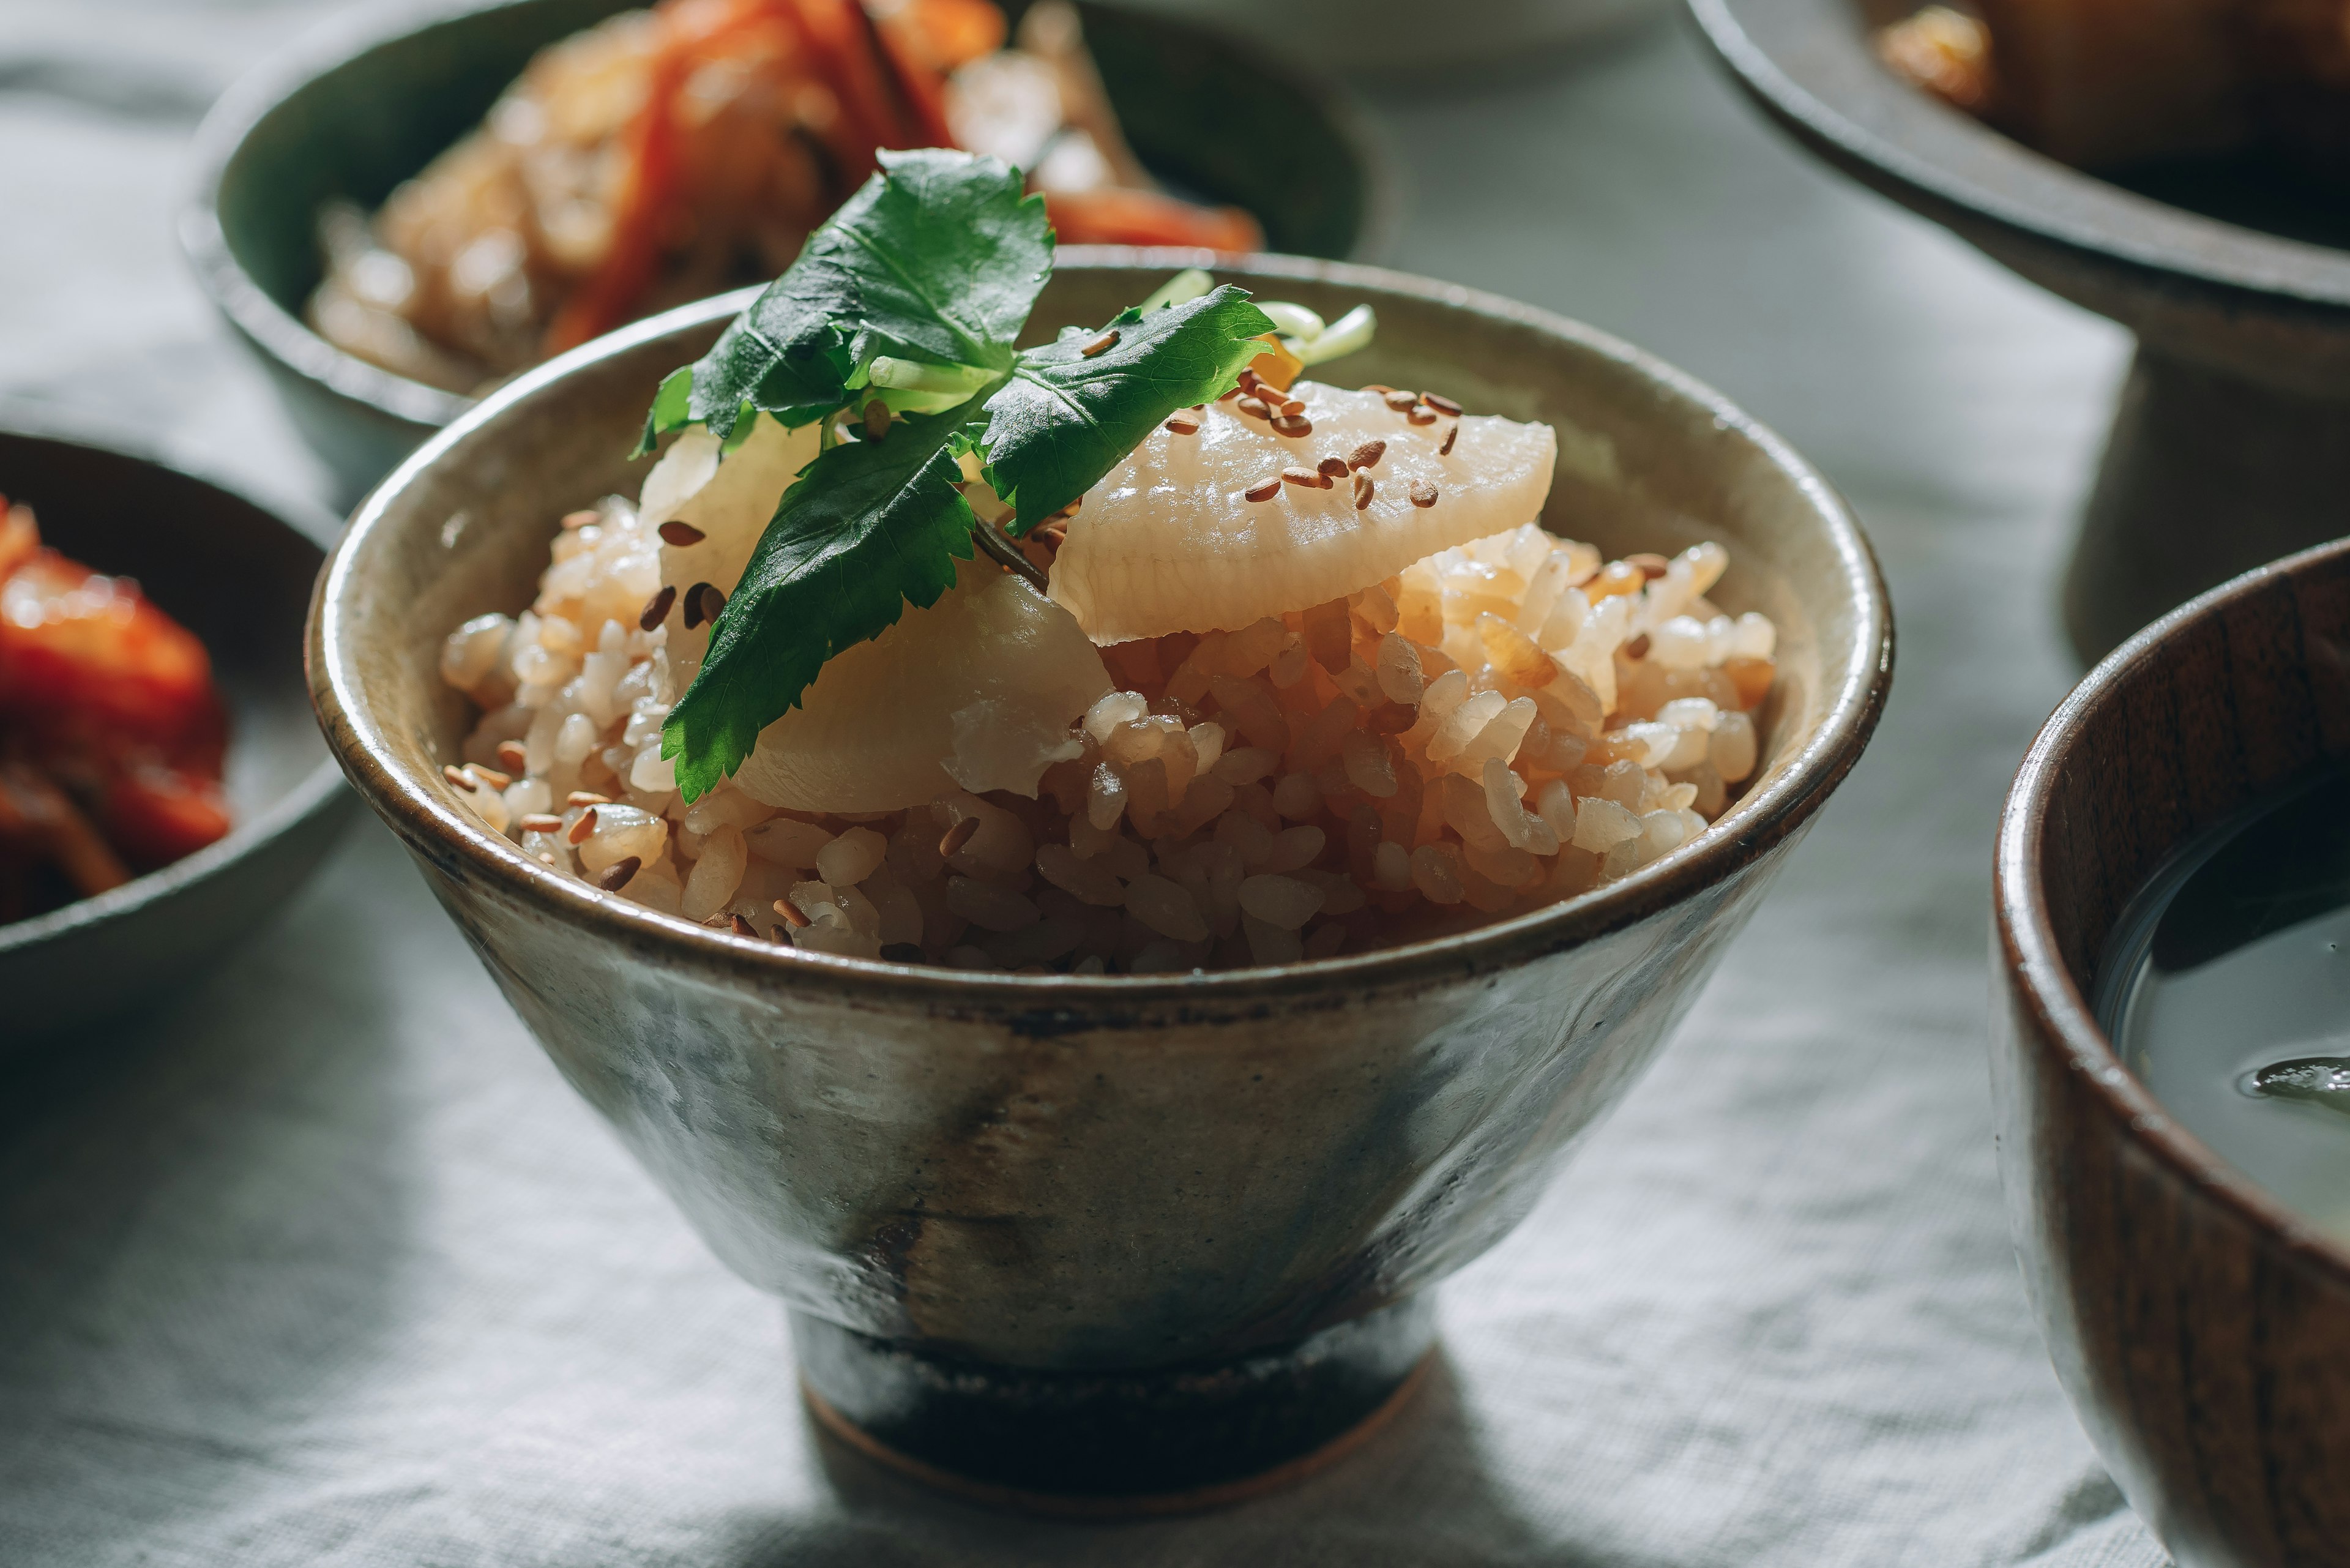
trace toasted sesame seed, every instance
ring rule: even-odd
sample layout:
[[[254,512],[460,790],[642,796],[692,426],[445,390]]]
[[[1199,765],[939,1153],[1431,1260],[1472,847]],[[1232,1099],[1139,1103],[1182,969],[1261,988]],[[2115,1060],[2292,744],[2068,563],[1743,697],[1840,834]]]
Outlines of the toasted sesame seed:
[[[1625,563],[1639,570],[1645,578],[1652,580],[1664,577],[1669,572],[1669,561],[1660,554],[1643,552],[1624,556]]]
[[[946,830],[939,842],[938,847],[941,857],[951,857],[967,845],[978,831],[979,819],[975,815],[962,818]]]
[[[740,913],[735,913],[731,916],[731,924],[733,934],[743,937],[756,939],[758,934],[754,927]]]
[[[1441,412],[1457,418],[1464,412],[1462,406],[1453,400],[1433,393],[1422,393],[1421,401]]]
[[[1405,411],[1409,423],[1419,427],[1436,423],[1440,416],[1434,410],[1424,406],[1416,405]]]
[[[575,530],[600,523],[603,518],[598,511],[591,508],[577,510],[565,514],[561,520],[561,526],[566,530]]]
[[[1227,401],[1242,395],[1243,389],[1237,385],[1233,388],[1229,389],[1219,395],[1218,401]]]
[[[1170,416],[1164,422],[1164,428],[1171,433],[1185,436],[1196,434],[1201,427],[1199,420],[1187,411]]]
[[[476,781],[470,774],[461,770],[453,764],[444,764],[442,771],[445,780],[455,787],[470,792],[476,790],[479,786]]]
[[[892,416],[887,403],[876,397],[866,403],[861,413],[863,430],[868,440],[878,441],[885,437],[892,421]]]
[[[1425,509],[1434,506],[1439,497],[1438,488],[1427,481],[1417,481],[1412,483],[1409,490],[1409,498],[1415,506]]]
[[[1287,439],[1298,439],[1311,435],[1313,429],[1311,421],[1301,415],[1285,415],[1272,420],[1272,428],[1276,434]]]
[[[649,632],[658,628],[666,618],[678,595],[674,585],[665,585],[648,600],[639,618],[639,629]]]
[[[594,833],[598,818],[598,809],[591,806],[583,811],[580,816],[574,821],[566,836],[568,843],[575,846],[584,843]]]
[[[1251,502],[1263,502],[1270,500],[1278,493],[1282,486],[1282,475],[1277,472],[1263,480],[1243,492],[1244,498]]]
[[[1279,400],[1276,410],[1277,413],[1285,417],[1295,417],[1304,414],[1306,405],[1303,400],[1293,397],[1284,397]],[[1269,399],[1269,403],[1274,400]]]
[[[699,584],[700,605],[702,620],[714,622],[723,611],[727,602],[726,595],[710,583]]]
[[[1264,400],[1258,397],[1251,395],[1243,397],[1236,406],[1239,412],[1251,418],[1268,419],[1273,418],[1273,411]]]
[[[611,804],[610,797],[598,793],[583,791],[573,791],[567,795],[567,805],[572,807],[592,806]]]
[[[561,817],[547,814],[526,814],[521,819],[520,825],[524,832],[552,833],[560,831],[563,826]]]
[[[608,892],[619,892],[630,881],[641,867],[641,857],[631,856],[623,858],[607,868],[597,879],[597,887]]]
[[[773,902],[774,912],[793,929],[805,929],[809,923],[809,917],[785,899],[777,899]]]
[[[1203,414],[1206,407],[1205,403],[1197,403],[1190,406],[1191,412]]]
[[[1449,455],[1453,449],[1460,429],[1457,420],[1448,430],[1439,449],[1439,456]]]
[[[518,742],[508,740],[498,743],[494,750],[495,759],[502,768],[511,773],[522,773],[526,768],[527,755],[524,746]]]
[[[1354,506],[1358,512],[1367,508],[1375,494],[1375,483],[1367,473],[1358,471],[1354,473],[1353,487]]]
[[[1282,471],[1280,476],[1282,480],[1299,488],[1311,489],[1328,488],[1331,482],[1315,471],[1297,467],[1287,467]]]
[[[687,589],[683,598],[683,625],[686,629],[692,629],[707,618],[703,591],[712,587],[707,582],[697,582]]]
[[[1651,639],[1648,633],[1642,632],[1632,639],[1622,647],[1626,658],[1635,660],[1644,659],[1650,649]]]
[[[511,784],[512,779],[509,774],[471,763],[468,770],[479,782],[495,790],[503,791]]]
[[[1254,390],[1263,384],[1261,379],[1251,365],[1243,367],[1237,374],[1237,383],[1243,389]]]
[[[688,547],[700,544],[707,537],[704,532],[682,521],[671,520],[660,524],[657,531],[664,542],[678,547]]]
[[[1384,395],[1384,400],[1390,409],[1399,412],[1406,412],[1417,406],[1419,399],[1416,393],[1407,390],[1390,390]]]
[[[1336,457],[1324,458],[1316,466],[1319,472],[1332,480],[1345,478],[1350,471],[1346,460]]]
[[[1374,467],[1380,462],[1384,454],[1387,443],[1383,441],[1374,440],[1359,444],[1348,457],[1347,463],[1349,467],[1359,470]]]
[[[1081,356],[1088,358],[1097,357],[1117,346],[1120,339],[1120,334],[1115,330],[1108,330],[1081,349]]]

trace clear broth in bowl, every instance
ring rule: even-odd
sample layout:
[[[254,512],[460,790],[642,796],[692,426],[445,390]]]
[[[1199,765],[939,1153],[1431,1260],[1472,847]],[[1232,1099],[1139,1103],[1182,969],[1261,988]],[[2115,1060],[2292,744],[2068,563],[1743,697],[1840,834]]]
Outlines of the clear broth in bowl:
[[[2182,1125],[2290,1207],[2334,1235],[2350,1241],[2350,771],[2303,784],[2198,837],[2156,875],[2124,912],[2099,972],[2095,1011],[2125,1063]]]

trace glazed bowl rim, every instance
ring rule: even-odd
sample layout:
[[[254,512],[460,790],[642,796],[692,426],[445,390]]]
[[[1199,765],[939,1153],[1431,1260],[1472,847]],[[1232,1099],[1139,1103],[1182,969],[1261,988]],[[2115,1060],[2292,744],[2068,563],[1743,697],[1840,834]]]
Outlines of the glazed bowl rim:
[[[2143,269],[2170,279],[2270,296],[2314,306],[2350,307],[2350,250],[2292,239],[2201,214],[2139,194],[2052,158],[1877,69],[1851,93],[1823,96],[1814,74],[1766,50],[1749,32],[1744,19],[1758,3],[1799,4],[1824,26],[1848,15],[1855,31],[1866,25],[1856,0],[1687,0],[1689,10],[1717,57],[1765,108],[1807,136],[1925,198],[2078,254]],[[1958,135],[1991,173],[1988,180],[1950,165],[1938,152]]]
[[[820,954],[733,936],[599,893],[531,863],[519,847],[445,801],[439,775],[414,776],[395,762],[366,700],[344,625],[360,590],[357,566],[395,500],[450,451],[513,406],[588,366],[671,333],[727,319],[756,296],[755,287],[683,306],[580,347],[509,384],[417,451],[363,502],[322,572],[307,633],[309,680],[322,726],[358,787],[413,846],[457,855],[525,900],[624,943],[774,978],[821,981],[855,996],[914,992],[927,998],[1017,1010],[1145,1008],[1189,1002],[1227,1004],[1337,992],[1420,985],[1440,977],[1489,972],[1621,929],[1731,875],[1802,826],[1856,763],[1880,717],[1891,679],[1892,608],[1870,547],[1846,506],[1824,478],[1779,438],[1708,388],[1636,348],[1577,322],[1489,294],[1354,264],[1258,254],[1238,264],[1187,249],[1062,248],[1057,269],[1216,267],[1220,272],[1389,293],[1533,328],[1595,354],[1711,415],[1716,428],[1741,435],[1800,493],[1829,538],[1856,622],[1852,654],[1842,667],[1821,670],[1821,718],[1805,745],[1726,814],[1727,831],[1711,831],[1607,888],[1451,936],[1295,964],[1159,976],[1003,975]]]
[[[2350,1284],[2350,1246],[2303,1219],[2179,1122],[2124,1063],[2062,958],[2040,868],[2052,794],[2090,720],[2141,675],[2159,665],[2168,640],[2215,619],[2237,604],[2314,567],[2350,563],[2350,538],[2319,545],[2249,571],[2194,598],[2138,632],[2096,665],[2055,709],[2032,741],[2003,803],[1994,863],[1993,912],[1997,959],[2005,981],[2031,1011],[2033,1050],[2058,1052],[2130,1139],[2197,1189],[2344,1284]]]
[[[319,77],[426,29],[536,0],[379,0],[356,13],[319,22],[236,78],[205,115],[193,139],[176,228],[181,249],[204,291],[223,315],[266,356],[296,375],[353,402],[414,425],[443,429],[484,400],[452,392],[379,367],[328,341],[262,288],[229,244],[219,217],[219,194],[225,171],[261,121]],[[1345,143],[1362,173],[1366,202],[1353,254],[1383,254],[1399,222],[1400,199],[1393,160],[1359,100],[1336,76],[1289,70],[1278,62],[1267,63],[1222,28],[1190,17],[1159,17],[1222,44],[1260,68],[1287,76]]]
[[[257,815],[235,823],[228,836],[205,847],[103,893],[75,900],[44,915],[0,925],[0,958],[10,957],[136,913],[173,897],[253,853],[333,803],[345,788],[341,769],[330,751]],[[0,399],[0,434],[98,452],[205,486],[242,503],[259,517],[322,554],[328,554],[319,536],[334,533],[334,521],[314,504],[285,495],[265,493],[243,481],[227,477],[202,459],[151,443],[104,421]]]

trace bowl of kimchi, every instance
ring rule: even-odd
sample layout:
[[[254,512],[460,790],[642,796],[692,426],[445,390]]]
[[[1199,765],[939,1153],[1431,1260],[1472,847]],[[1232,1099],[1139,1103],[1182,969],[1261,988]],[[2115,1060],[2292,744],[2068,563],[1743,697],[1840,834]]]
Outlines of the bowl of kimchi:
[[[0,411],[0,1051],[100,1022],[207,972],[228,947],[281,909],[349,822],[352,803],[308,720],[298,633],[331,520],[281,503],[266,506],[231,487],[126,449],[113,436],[17,408]]]
[[[1349,99],[1191,21],[1056,0],[494,0],[488,5],[407,6],[313,36],[232,88],[202,128],[180,238],[201,283],[277,381],[291,415],[355,498],[410,450],[504,380],[589,337],[669,307],[775,275],[889,148],[954,144],[1004,158],[1045,195],[1063,242],[1361,257],[1377,248],[1390,205],[1388,187]]]

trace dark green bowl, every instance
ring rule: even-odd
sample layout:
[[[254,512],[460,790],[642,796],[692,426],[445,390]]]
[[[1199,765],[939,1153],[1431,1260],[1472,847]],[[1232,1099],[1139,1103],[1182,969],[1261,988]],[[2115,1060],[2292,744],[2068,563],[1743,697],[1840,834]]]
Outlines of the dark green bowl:
[[[336,348],[307,328],[301,309],[323,273],[314,229],[321,202],[342,196],[372,210],[399,184],[471,129],[538,49],[629,6],[632,0],[504,0],[452,13],[445,4],[414,6],[312,38],[241,80],[213,109],[198,134],[193,189],[180,223],[181,242],[203,287],[275,377],[293,418],[354,500],[418,443],[471,407],[472,400],[392,374]],[[1086,4],[1083,23],[1106,85],[1136,153],[1176,190],[1255,213],[1274,250],[1326,258],[1362,257],[1377,247],[1389,207],[1388,183],[1349,102],[1335,89],[1263,67],[1243,45],[1175,21]]]
[[[100,571],[134,576],[149,597],[204,642],[231,718],[226,785],[236,824],[228,837],[168,867],[35,919],[0,924],[0,1058],[33,1043],[87,1038],[87,1028],[200,977],[229,947],[264,927],[305,881],[354,816],[357,799],[345,788],[309,718],[299,634],[333,518],[292,503],[263,504],[224,484],[138,452],[120,436],[26,405],[0,405],[0,493],[35,507],[45,541]]]

